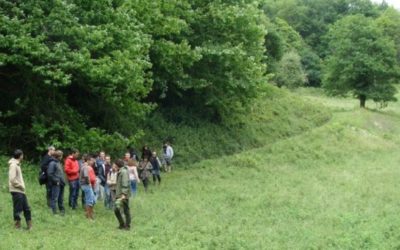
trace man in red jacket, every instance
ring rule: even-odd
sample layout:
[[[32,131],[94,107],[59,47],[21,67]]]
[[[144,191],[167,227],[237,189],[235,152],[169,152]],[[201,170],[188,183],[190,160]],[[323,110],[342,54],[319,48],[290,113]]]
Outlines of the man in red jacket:
[[[69,184],[69,205],[72,209],[76,209],[77,207],[77,202],[79,194],[79,164],[78,162],[79,152],[77,149],[73,149],[70,154],[65,160],[65,165],[64,163],[65,171]]]

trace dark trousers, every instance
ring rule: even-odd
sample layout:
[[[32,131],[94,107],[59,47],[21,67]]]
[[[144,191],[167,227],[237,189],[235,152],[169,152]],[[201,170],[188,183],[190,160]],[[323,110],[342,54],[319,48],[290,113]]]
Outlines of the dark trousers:
[[[51,196],[52,198],[51,193],[51,184],[47,183],[46,184],[46,194],[47,206],[50,207],[52,206],[50,206]]]
[[[50,206],[54,214],[57,211],[56,204],[58,204],[58,207],[60,212],[64,212],[65,211],[64,206],[63,195],[64,197],[64,185],[55,185],[51,186],[51,192],[52,196],[51,197]]]
[[[161,178],[160,174],[153,174],[153,181],[155,185],[156,181],[157,178],[158,181],[160,185],[161,179]]]
[[[131,218],[129,206],[129,199],[124,199],[123,201],[122,199],[120,206],[116,206],[114,210],[114,212],[118,220],[120,227],[128,227],[129,229],[131,222]],[[123,218],[123,217],[125,217],[125,223]]]
[[[31,210],[29,206],[27,198],[25,194],[17,192],[11,192],[13,204],[13,213],[14,221],[19,221],[21,220],[20,215],[21,211],[22,213],[23,211],[26,222],[31,221]]]
[[[149,183],[149,178],[146,178],[142,180],[143,185],[146,192],[147,192],[148,187]]]
[[[71,181],[69,181],[69,206],[73,208],[73,209],[77,208],[77,202],[79,194],[79,188],[80,190],[79,183],[79,179]]]

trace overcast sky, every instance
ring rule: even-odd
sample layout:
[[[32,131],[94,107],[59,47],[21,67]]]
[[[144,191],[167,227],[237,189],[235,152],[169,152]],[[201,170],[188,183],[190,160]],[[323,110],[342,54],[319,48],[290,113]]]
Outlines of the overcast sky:
[[[391,5],[400,10],[400,0],[386,0],[386,2],[390,5]],[[381,0],[372,0],[372,2],[380,3],[383,1]]]

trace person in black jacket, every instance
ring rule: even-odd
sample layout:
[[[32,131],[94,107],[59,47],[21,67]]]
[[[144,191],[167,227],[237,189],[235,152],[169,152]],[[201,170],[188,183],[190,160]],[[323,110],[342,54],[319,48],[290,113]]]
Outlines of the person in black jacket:
[[[41,173],[46,173],[47,176],[47,170],[50,163],[50,162],[54,160],[52,155],[55,151],[55,149],[53,146],[49,146],[48,148],[48,152],[43,157],[40,165],[40,169]],[[46,194],[47,206],[50,207],[51,193],[51,188],[48,181],[47,180],[44,184],[46,185]]]
[[[51,188],[51,195],[50,206],[53,212],[53,214],[57,214],[56,201],[58,204],[58,208],[62,216],[65,212],[63,201],[64,187],[65,185],[64,172],[60,162],[63,155],[62,151],[58,150],[53,153],[54,161],[51,161],[47,170],[48,182]]]
[[[151,159],[150,157],[150,162],[153,168],[152,169],[153,183],[156,184],[156,178],[158,181],[159,186],[161,182],[160,170],[161,166],[161,164],[159,158],[157,157],[157,153],[154,151],[152,154]]]

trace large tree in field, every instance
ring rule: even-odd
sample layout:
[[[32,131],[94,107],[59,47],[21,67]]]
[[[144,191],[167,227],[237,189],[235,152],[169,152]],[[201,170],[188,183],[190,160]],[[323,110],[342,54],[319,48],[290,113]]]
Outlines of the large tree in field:
[[[377,102],[382,102],[395,101],[396,88],[392,85],[399,76],[398,71],[398,66],[396,60],[396,51],[394,43],[390,38],[386,37],[373,19],[360,15],[352,15],[344,18],[336,22],[331,28],[327,37],[329,41],[328,56],[325,61],[323,69],[323,85],[330,94],[337,95],[344,95],[350,93],[360,100],[360,107],[365,107],[366,99],[371,99]]]

